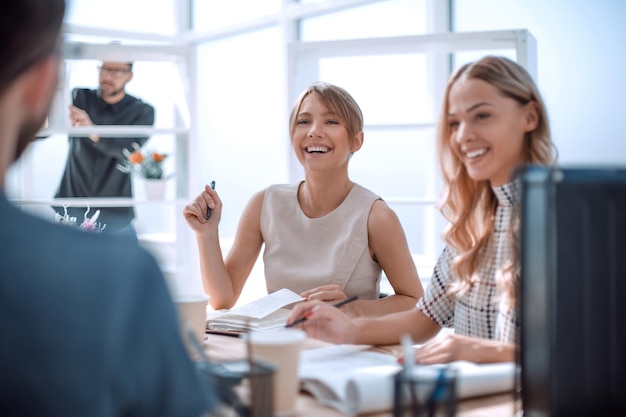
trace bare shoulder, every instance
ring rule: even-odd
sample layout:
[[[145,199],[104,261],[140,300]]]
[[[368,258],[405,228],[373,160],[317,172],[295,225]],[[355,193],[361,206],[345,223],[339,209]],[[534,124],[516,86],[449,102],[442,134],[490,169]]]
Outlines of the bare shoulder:
[[[244,226],[243,229],[255,230],[255,234],[260,231],[260,227],[262,207],[266,189],[264,189],[254,193],[248,202],[242,213],[240,220],[240,224]]]
[[[252,211],[256,211],[260,212],[261,208],[264,198],[266,189],[264,189],[254,193],[249,200],[246,207],[245,211],[248,212]]]
[[[261,204],[263,201],[267,189],[262,189],[262,190],[255,192],[250,199],[250,203],[253,204]]]
[[[368,221],[368,225],[370,228],[375,227],[383,227],[391,225],[399,224],[399,219],[397,215],[394,210],[390,208],[384,200],[378,198],[372,205],[370,212]]]

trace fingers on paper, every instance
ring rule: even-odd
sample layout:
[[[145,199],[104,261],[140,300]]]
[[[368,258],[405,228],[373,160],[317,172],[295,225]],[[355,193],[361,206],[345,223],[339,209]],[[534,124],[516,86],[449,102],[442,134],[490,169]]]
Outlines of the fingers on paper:
[[[301,296],[308,301],[312,301],[316,300],[333,303],[345,300],[347,297],[341,288],[341,287],[335,284],[327,284],[301,293]]]
[[[455,360],[455,347],[453,341],[450,337],[445,336],[443,337],[438,337],[416,349],[415,356],[417,362],[423,364],[446,363]]]

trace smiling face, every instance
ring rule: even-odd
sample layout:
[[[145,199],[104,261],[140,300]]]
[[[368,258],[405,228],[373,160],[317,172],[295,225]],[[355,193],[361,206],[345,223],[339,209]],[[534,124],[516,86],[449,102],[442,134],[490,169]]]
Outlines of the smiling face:
[[[351,138],[343,120],[326,106],[317,94],[311,93],[304,98],[294,121],[294,126],[292,132],[292,144],[297,157],[300,162],[306,170],[316,170],[340,167],[347,169],[347,165],[351,154],[360,148],[363,140],[363,132],[358,132],[355,137]]]
[[[525,162],[525,134],[537,126],[536,110],[532,102],[524,105],[513,99],[505,96],[495,87],[483,80],[461,77],[452,85],[448,98],[448,124],[450,131],[450,145],[465,167],[470,177],[475,180],[489,180],[492,186],[502,185],[510,181],[513,170]]]

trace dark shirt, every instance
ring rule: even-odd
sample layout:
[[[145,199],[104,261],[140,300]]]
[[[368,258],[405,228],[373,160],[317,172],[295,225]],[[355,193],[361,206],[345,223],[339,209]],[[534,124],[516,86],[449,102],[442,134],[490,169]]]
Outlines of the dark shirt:
[[[96,143],[85,137],[69,136],[69,150],[66,165],[56,197],[132,197],[131,175],[118,170],[117,165],[126,158],[121,150],[125,148],[132,151],[132,144],[136,143],[141,146],[147,141],[148,137],[117,137],[109,138],[103,137]],[[108,104],[101,98],[98,90],[77,89],[73,91],[73,105],[87,112],[94,125],[154,125],[154,108],[137,98],[126,94],[122,100],[114,104]],[[98,210],[102,211],[98,220],[107,226],[105,231],[114,231],[127,226],[134,217],[133,207],[92,207],[91,214]],[[68,214],[82,221],[85,208],[69,208]],[[63,215],[63,208],[55,207],[56,211]]]
[[[134,241],[125,237],[84,232],[28,214],[9,203],[5,195],[0,191],[0,287],[0,415],[6,416],[177,417],[199,417],[202,412],[209,412],[216,405],[216,389],[208,379],[200,379],[182,341],[176,310],[164,278],[154,258]]]

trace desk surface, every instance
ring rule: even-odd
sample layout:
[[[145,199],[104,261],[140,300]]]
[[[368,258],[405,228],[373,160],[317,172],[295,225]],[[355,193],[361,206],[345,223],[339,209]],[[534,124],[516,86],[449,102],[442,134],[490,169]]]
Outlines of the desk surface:
[[[500,417],[513,416],[515,412],[513,393],[509,393],[464,400],[458,403],[457,417]],[[246,355],[245,343],[240,338],[210,334],[205,338],[204,349],[210,360],[218,361],[244,359]],[[344,417],[342,413],[337,410],[320,404],[309,394],[301,392],[297,400],[297,417],[306,417],[310,416],[323,417]],[[399,346],[392,346],[364,347],[366,349],[399,356],[403,349]],[[304,346],[305,349],[327,346],[327,343],[313,339],[307,339]],[[384,413],[367,414],[371,417],[390,417],[392,412]]]

